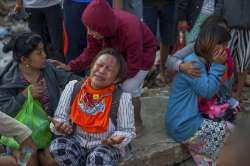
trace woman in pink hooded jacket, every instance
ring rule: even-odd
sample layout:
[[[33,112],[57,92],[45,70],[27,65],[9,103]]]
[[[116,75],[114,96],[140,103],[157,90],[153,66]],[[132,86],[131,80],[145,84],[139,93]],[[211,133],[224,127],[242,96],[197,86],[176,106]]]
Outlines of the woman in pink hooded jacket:
[[[142,121],[140,115],[140,86],[154,62],[156,50],[156,41],[154,35],[144,23],[140,21],[138,17],[127,12],[117,9],[112,9],[106,1],[107,0],[93,0],[87,7],[83,13],[82,20],[87,28],[87,46],[79,57],[71,61],[66,65],[57,61],[53,61],[59,68],[63,68],[68,71],[81,72],[87,68],[88,68],[96,54],[104,48],[110,47],[116,49],[124,55],[127,65],[127,74],[122,85],[123,91],[132,93],[135,110],[135,124],[137,128],[137,133],[143,130]]]

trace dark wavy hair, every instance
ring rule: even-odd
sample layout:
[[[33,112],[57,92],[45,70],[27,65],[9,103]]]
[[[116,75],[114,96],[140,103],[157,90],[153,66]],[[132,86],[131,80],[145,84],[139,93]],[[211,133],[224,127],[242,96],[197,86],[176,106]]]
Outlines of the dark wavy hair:
[[[106,48],[102,50],[96,55],[91,64],[90,67],[91,68],[93,67],[97,59],[101,56],[105,54],[107,54],[113,56],[116,60],[119,66],[118,74],[116,78],[115,84],[117,84],[123,81],[126,74],[127,69],[125,60],[121,53],[118,51],[112,48]]]
[[[210,61],[211,61],[212,57],[212,52],[216,45],[219,44],[223,44],[228,42],[231,38],[230,34],[228,30],[218,25],[211,25],[209,26],[203,27],[200,32],[195,43],[195,53],[199,55],[197,56],[203,57],[205,60]]]
[[[42,42],[42,38],[38,35],[34,33],[30,32],[25,32],[13,37],[12,37],[8,43],[4,44],[3,51],[5,53],[10,52],[8,51],[13,51],[13,57],[16,62],[20,63],[22,57],[29,57],[32,52],[37,48],[39,43]]]

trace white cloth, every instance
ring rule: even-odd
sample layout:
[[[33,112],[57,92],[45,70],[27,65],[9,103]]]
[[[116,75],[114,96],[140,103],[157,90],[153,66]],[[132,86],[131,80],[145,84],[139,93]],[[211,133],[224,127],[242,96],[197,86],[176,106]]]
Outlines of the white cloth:
[[[147,75],[149,71],[140,70],[133,78],[130,78],[126,80],[122,83],[122,87],[123,91],[127,92],[132,94],[132,97],[139,97],[141,94],[141,87],[142,83]]]
[[[31,136],[32,131],[26,126],[15,119],[2,112],[0,112],[0,135],[3,135],[9,137],[14,137],[15,140],[19,143],[21,143],[30,136]]]

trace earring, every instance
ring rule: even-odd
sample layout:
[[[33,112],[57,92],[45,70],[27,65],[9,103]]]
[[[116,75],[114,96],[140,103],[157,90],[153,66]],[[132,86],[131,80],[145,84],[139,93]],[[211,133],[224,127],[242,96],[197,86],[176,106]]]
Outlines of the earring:
[[[26,68],[29,68],[31,66],[28,64],[27,63]]]

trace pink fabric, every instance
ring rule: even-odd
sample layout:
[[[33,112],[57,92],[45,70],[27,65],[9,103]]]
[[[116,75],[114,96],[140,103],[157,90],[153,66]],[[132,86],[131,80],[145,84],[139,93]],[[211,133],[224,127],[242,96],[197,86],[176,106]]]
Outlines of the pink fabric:
[[[207,114],[210,119],[218,118],[222,118],[225,114],[226,110],[229,108],[229,104],[227,103],[219,105],[217,105],[217,96],[212,97],[214,98],[208,99],[199,98],[199,110],[204,113]]]
[[[200,112],[202,112],[208,115],[210,119],[219,118],[223,117],[226,111],[229,107],[229,104],[227,103],[219,105],[218,106],[217,101],[218,97],[216,93],[216,95],[210,99],[204,99],[200,97],[198,99],[198,105]],[[228,55],[226,62],[227,70],[227,79],[231,77],[233,73],[234,66],[233,59],[231,55],[231,51],[228,47],[226,50],[226,51]],[[209,71],[209,68],[208,69]]]
[[[127,74],[126,78],[130,78],[134,76],[141,70],[149,70],[152,66],[154,62],[156,51],[156,42],[155,38],[153,34],[148,27],[135,16],[127,12],[120,10],[116,9],[112,9],[104,0],[93,0],[88,6],[84,12],[82,17],[84,25],[90,27],[104,36],[105,38],[101,40],[97,40],[90,36],[87,37],[87,47],[84,51],[79,57],[74,60],[70,61],[69,65],[73,71],[81,71],[85,69],[89,66],[91,62],[97,53],[104,48],[110,47],[116,49],[121,52],[124,56],[127,63]]]

